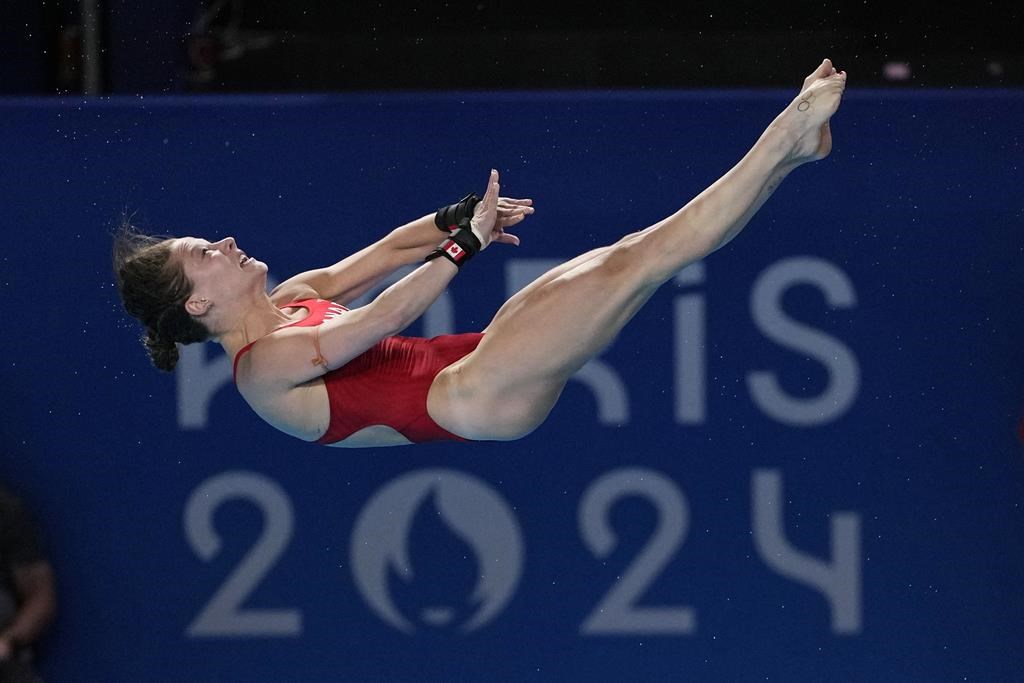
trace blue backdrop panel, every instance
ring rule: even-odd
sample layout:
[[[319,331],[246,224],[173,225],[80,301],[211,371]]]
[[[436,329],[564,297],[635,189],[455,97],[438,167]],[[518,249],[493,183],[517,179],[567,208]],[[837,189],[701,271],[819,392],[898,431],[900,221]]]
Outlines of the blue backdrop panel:
[[[268,262],[274,279],[333,262],[401,224],[484,185],[489,167],[501,170],[505,194],[534,198],[538,212],[519,228],[523,246],[489,248],[410,333],[480,330],[508,294],[548,266],[669,215],[735,163],[792,95],[778,91],[732,92],[392,95],[5,101],[0,104],[5,165],[0,191],[5,240],[0,277],[8,303],[3,351],[3,477],[26,495],[43,523],[60,582],[61,615],[44,654],[43,669],[51,680],[691,680],[1017,680],[1021,669],[1024,468],[1017,433],[1022,401],[1022,139],[1024,95],[1005,91],[894,92],[851,89],[833,123],[836,150],[827,160],[796,170],[737,240],[660,289],[611,347],[571,382],[547,423],[523,441],[346,451],[302,444],[261,423],[231,388],[229,364],[213,345],[188,349],[175,376],[152,370],[112,287],[109,232],[122,210],[153,231],[236,238],[244,250]]]

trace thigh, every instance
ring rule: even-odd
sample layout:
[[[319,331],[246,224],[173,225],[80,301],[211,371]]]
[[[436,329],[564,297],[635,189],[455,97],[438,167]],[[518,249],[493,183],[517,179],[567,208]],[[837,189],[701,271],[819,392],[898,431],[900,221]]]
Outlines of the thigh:
[[[591,250],[553,268],[534,280],[517,292],[503,304],[495,315],[495,319],[501,316],[503,312],[518,305],[522,301],[530,297],[532,293],[557,278],[576,267],[598,256],[610,249],[609,245]],[[484,330],[485,334],[491,329],[490,325]]]
[[[431,386],[427,400],[428,415],[442,428],[459,436],[472,440],[504,441],[522,438],[541,425],[557,401],[565,384],[565,379],[537,379],[527,382],[509,382],[507,376],[486,370],[485,363],[473,363],[480,359],[475,351],[438,374]],[[505,364],[516,363],[516,359],[511,359]]]
[[[630,245],[616,245],[550,274],[524,289],[498,313],[474,351],[445,370],[436,378],[430,394],[438,400],[427,406],[437,422],[450,431],[474,439],[517,438],[535,428],[546,418],[570,376],[591,358],[602,350],[656,288],[629,266],[635,259]]]
[[[560,340],[544,344],[545,333],[575,326],[562,309],[556,313],[555,320],[546,319],[543,309],[551,310],[550,305],[538,305],[541,300],[551,300],[550,294],[567,289],[581,290],[585,282],[559,284],[560,279],[576,271],[592,270],[619,245],[629,241],[636,233],[631,233],[614,244],[591,250],[551,269],[515,294],[501,307],[485,330],[480,344],[472,353],[443,370],[435,379],[428,397],[428,413],[444,428],[463,437],[474,439],[503,440],[519,438],[540,425],[554,405],[575,368],[576,359],[562,357],[572,345]],[[615,309],[614,297],[588,296],[589,310],[570,310],[591,322],[621,317],[623,308]],[[588,349],[578,349],[570,355],[586,355]],[[559,347],[553,353],[546,352],[552,345]],[[594,301],[600,301],[599,310],[594,310]],[[610,327],[615,330],[619,323],[613,322]],[[572,302],[572,294],[564,297]]]

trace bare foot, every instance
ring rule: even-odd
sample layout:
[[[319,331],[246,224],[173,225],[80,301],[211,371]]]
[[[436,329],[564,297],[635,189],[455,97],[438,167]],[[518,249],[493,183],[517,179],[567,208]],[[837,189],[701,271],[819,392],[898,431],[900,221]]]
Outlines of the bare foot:
[[[832,141],[829,125],[829,119],[838,108],[846,82],[846,72],[837,72],[830,60],[826,59],[805,79],[801,92],[776,120],[779,125],[792,131],[798,137],[792,153],[793,160],[801,163],[821,159],[831,153]]]
[[[825,58],[822,63],[806,78],[800,91],[802,93],[812,85],[815,80],[833,75],[837,72],[830,59]],[[826,156],[831,152],[831,134],[828,121],[826,121],[821,128],[821,143],[818,149],[822,151],[820,159]]]
[[[811,85],[816,80],[830,76],[836,73],[836,70],[830,60],[826,58],[808,77],[806,77],[800,91],[801,93],[807,90]]]

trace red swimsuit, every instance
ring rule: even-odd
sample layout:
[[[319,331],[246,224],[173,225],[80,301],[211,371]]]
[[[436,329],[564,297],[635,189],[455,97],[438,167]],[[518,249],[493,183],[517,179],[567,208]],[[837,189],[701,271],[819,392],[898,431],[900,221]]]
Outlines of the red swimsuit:
[[[330,408],[330,422],[326,431],[316,442],[322,444],[335,443],[368,426],[383,425],[391,427],[413,442],[441,440],[466,440],[441,428],[427,413],[426,398],[433,379],[441,370],[475,349],[483,335],[479,333],[436,336],[430,339],[398,336],[387,337],[343,366],[327,372],[322,378],[327,389]],[[347,309],[335,303],[319,299],[307,299],[286,304],[280,308],[305,307],[310,313],[303,319],[280,328],[314,326],[344,313]],[[240,358],[256,342],[251,342],[238,351],[234,360],[235,373]]]

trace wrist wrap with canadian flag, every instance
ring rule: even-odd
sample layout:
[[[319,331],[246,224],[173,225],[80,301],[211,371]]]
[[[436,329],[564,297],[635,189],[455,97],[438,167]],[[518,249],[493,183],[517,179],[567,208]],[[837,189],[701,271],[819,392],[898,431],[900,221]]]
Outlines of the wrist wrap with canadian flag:
[[[470,220],[466,218],[460,222],[458,227],[450,232],[449,237],[445,240],[426,257],[424,261],[429,261],[443,256],[459,268],[482,248],[480,241],[470,228]]]

